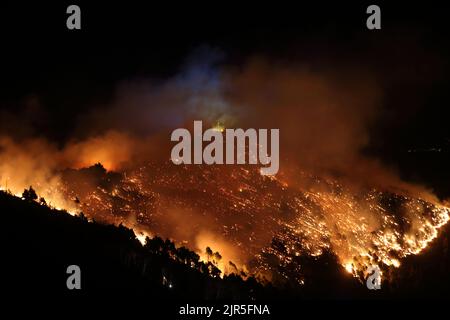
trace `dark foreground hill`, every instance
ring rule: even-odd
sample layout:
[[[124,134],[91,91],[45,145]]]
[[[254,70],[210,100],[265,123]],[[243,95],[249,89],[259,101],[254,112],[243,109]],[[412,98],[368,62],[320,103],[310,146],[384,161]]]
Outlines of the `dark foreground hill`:
[[[287,283],[282,287],[275,288],[269,282],[263,285],[251,277],[245,279],[236,275],[219,277],[220,271],[211,263],[200,262],[197,254],[185,248],[176,247],[173,242],[159,238],[148,239],[145,247],[136,239],[132,230],[123,227],[90,222],[83,216],[74,217],[62,211],[55,210],[34,201],[24,200],[0,191],[0,204],[2,219],[2,238],[3,256],[2,261],[3,277],[2,290],[10,297],[29,295],[36,297],[105,296],[125,297],[138,296],[153,299],[203,299],[216,300],[220,299],[265,300],[325,298],[396,298],[410,297],[419,298],[428,297],[439,298],[448,297],[450,261],[448,250],[449,238],[447,232],[440,236],[424,254],[405,259],[401,268],[384,275],[390,282],[384,282],[381,290],[368,290],[365,285],[344,272],[332,254],[324,254],[319,257],[302,259],[302,264],[309,276],[309,281],[302,286]],[[68,265],[78,265],[81,270],[81,290],[69,290],[65,282],[69,276],[66,272]]]

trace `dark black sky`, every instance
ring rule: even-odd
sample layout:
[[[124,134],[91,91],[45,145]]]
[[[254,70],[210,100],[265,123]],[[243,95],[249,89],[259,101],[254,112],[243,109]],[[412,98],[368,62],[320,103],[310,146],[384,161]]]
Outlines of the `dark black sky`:
[[[264,4],[256,2],[249,4],[228,1],[202,2],[194,4],[171,2],[163,5],[159,3],[136,4],[126,1],[93,5],[90,1],[77,1],[82,9],[82,31],[70,31],[66,29],[66,6],[75,2],[62,1],[57,4],[38,4],[31,2],[2,4],[0,21],[3,57],[2,62],[2,83],[8,86],[7,95],[16,96],[39,90],[45,91],[64,80],[75,86],[91,87],[89,81],[104,85],[131,76],[141,75],[166,76],[176,72],[188,53],[198,46],[205,44],[223,49],[227,54],[227,60],[238,60],[254,53],[270,55],[286,59],[300,55],[310,61],[316,58],[340,60],[360,59],[362,64],[383,68],[386,64],[389,69],[392,63],[393,48],[387,42],[395,42],[396,37],[420,36],[419,45],[433,52],[448,51],[448,29],[444,10],[435,5],[416,5],[404,3],[382,5],[382,31],[370,32],[365,27],[367,1],[359,4],[333,4],[321,1],[314,5],[309,1]],[[371,57],[370,50],[378,50]],[[408,52],[401,52],[406,58]]]
[[[349,61],[361,68],[374,70],[385,91],[383,118],[372,131],[372,142],[368,151],[382,154],[385,159],[406,168],[421,167],[429,175],[440,180],[449,160],[450,146],[449,108],[450,104],[448,62],[450,37],[445,8],[440,5],[402,1],[378,2],[382,11],[382,31],[368,31],[365,26],[367,1],[357,3],[321,1],[311,5],[311,1],[251,3],[224,1],[185,3],[173,1],[164,4],[147,1],[142,4],[120,1],[114,4],[107,2],[95,5],[90,1],[74,1],[42,4],[31,2],[2,2],[0,12],[0,36],[2,56],[0,64],[0,108],[14,112],[19,109],[24,100],[37,97],[46,110],[49,121],[44,123],[35,122],[43,134],[63,141],[70,133],[74,118],[93,104],[105,103],[110,99],[115,85],[125,79],[137,77],[167,78],[177,73],[192,50],[205,45],[224,51],[224,64],[239,65],[250,55],[260,54],[284,61],[304,60],[317,69],[331,65],[346,65]],[[66,9],[69,4],[79,4],[82,11],[82,31],[70,31],[66,29]],[[417,148],[426,149],[442,145],[447,154],[424,152],[412,156],[407,150]],[[421,180],[423,175],[413,170],[405,170],[405,174]]]

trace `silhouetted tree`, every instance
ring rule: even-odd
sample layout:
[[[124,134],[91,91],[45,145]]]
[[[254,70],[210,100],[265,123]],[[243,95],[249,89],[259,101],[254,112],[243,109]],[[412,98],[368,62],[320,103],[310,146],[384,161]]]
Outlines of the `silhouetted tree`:
[[[203,262],[200,262],[199,267],[200,271],[205,274],[209,274],[209,269],[207,264]]]
[[[220,269],[218,269],[215,265],[210,262],[208,262],[207,265],[209,274],[213,277],[219,277],[221,273]]]
[[[213,262],[217,265],[220,261],[222,258],[222,257],[219,252],[215,252],[213,255]]]
[[[42,196],[39,200],[39,203],[42,205],[46,206],[47,205],[46,201]]]
[[[198,254],[192,251],[190,251],[189,256],[190,254],[189,260],[192,268],[193,267],[198,268],[199,264],[199,260],[200,258]]]
[[[144,248],[148,250],[150,253],[155,254],[161,254],[164,248],[164,240],[161,238],[157,236],[155,236],[155,237],[151,239],[147,237],[146,240],[146,242]]]
[[[177,253],[179,257],[180,261],[192,267],[198,268],[199,258],[200,258],[199,255],[192,251],[191,251],[185,247],[182,247],[177,249]]]
[[[181,247],[176,249],[176,257],[177,261],[178,261],[184,264],[187,264],[188,256],[186,251],[188,250],[184,247]]]
[[[212,249],[208,246],[205,251],[207,256],[208,261],[210,260],[213,255],[213,253]]]
[[[88,220],[86,216],[85,216],[83,212],[80,212],[78,216],[79,217],[81,221],[86,222],[88,222]]]
[[[25,189],[22,195],[22,197],[25,201],[30,202],[36,201],[38,198],[38,197],[34,189],[30,186],[29,189]]]
[[[169,255],[170,256],[175,256],[176,252],[175,244],[171,241],[168,239],[166,239],[164,243],[164,249],[165,253]]]
[[[237,272],[238,270],[236,265],[231,261],[229,261],[229,265],[233,268],[231,269],[235,269],[233,270]]]

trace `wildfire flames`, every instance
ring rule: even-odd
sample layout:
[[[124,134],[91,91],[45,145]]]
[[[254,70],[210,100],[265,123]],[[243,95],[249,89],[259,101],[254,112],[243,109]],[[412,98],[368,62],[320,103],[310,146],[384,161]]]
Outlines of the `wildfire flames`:
[[[398,267],[405,256],[419,253],[437,236],[439,228],[449,221],[450,209],[440,204],[413,197],[404,193],[368,188],[355,193],[336,181],[323,179],[301,172],[302,184],[310,187],[301,189],[291,186],[279,179],[261,176],[255,167],[175,166],[168,162],[149,164],[118,173],[108,172],[99,165],[87,169],[63,171],[56,190],[45,190],[46,186],[36,185],[38,193],[46,196],[49,203],[60,204],[50,196],[54,194],[62,195],[69,206],[61,207],[73,212],[81,211],[94,220],[117,224],[122,223],[135,229],[138,238],[143,241],[147,235],[154,234],[169,237],[198,251],[205,260],[204,249],[208,246],[220,252],[224,259],[218,264],[224,272],[234,272],[237,268],[268,276],[277,269],[264,258],[268,253],[278,257],[280,263],[287,264],[296,256],[304,255],[319,256],[326,250],[332,251],[347,271],[358,277],[364,277],[368,267],[374,265]],[[282,248],[272,245],[273,238],[282,244]]]
[[[344,270],[362,279],[370,265],[378,265],[382,268],[397,268],[406,256],[421,253],[438,234],[438,229],[449,221],[450,209],[425,190],[400,181],[388,170],[361,155],[361,149],[368,144],[368,128],[376,116],[379,103],[380,90],[371,80],[370,74],[352,73],[350,68],[341,73],[317,74],[303,68],[276,66],[258,60],[240,69],[220,73],[203,66],[156,87],[146,84],[128,84],[118,92],[113,105],[105,109],[96,109],[80,120],[83,136],[69,139],[57,147],[48,141],[28,137],[16,140],[6,134],[0,136],[0,187],[18,195],[31,185],[49,205],[64,209],[74,214],[81,211],[90,218],[107,223],[123,224],[134,229],[142,242],[148,234],[167,237],[198,252],[205,260],[206,245],[223,257],[217,262],[223,272],[237,272],[241,270],[269,278],[278,271],[278,266],[292,264],[296,257],[316,257],[328,252],[335,254]],[[220,132],[230,125],[240,128],[280,128],[280,171],[275,177],[261,176],[257,167],[232,165],[175,165],[169,161],[170,130],[188,123],[193,119],[202,119]],[[301,265],[292,268],[301,273]],[[301,283],[308,279],[294,278]]]

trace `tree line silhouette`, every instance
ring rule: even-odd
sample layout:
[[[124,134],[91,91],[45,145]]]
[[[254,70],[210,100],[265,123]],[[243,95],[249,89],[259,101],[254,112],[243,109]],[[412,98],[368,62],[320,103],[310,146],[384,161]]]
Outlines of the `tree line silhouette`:
[[[331,251],[316,257],[305,256],[294,257],[290,263],[284,264],[272,257],[268,257],[276,274],[290,276],[284,279],[280,276],[264,283],[251,276],[239,272],[233,262],[228,262],[234,273],[222,275],[217,265],[223,259],[219,252],[215,252],[209,247],[205,248],[206,261],[201,261],[199,255],[183,246],[177,247],[173,241],[156,236],[152,238],[147,237],[143,246],[132,230],[122,225],[107,225],[88,220],[82,213],[76,216],[51,208],[31,187],[23,191],[22,198],[15,197],[8,192],[0,191],[0,205],[2,216],[4,254],[5,280],[3,286],[12,294],[34,293],[54,295],[88,295],[100,292],[107,295],[140,295],[157,299],[240,299],[247,300],[317,298],[369,298],[436,297],[446,296],[449,280],[450,260],[448,252],[449,241],[448,229],[425,254],[403,258],[401,268],[394,270],[384,270],[384,278],[388,280],[382,283],[382,290],[373,291],[344,271]],[[66,285],[66,268],[73,264],[79,265],[82,272],[82,289],[78,292],[68,291]],[[301,275],[305,280],[303,284],[292,280]],[[272,245],[283,246],[279,243]]]

